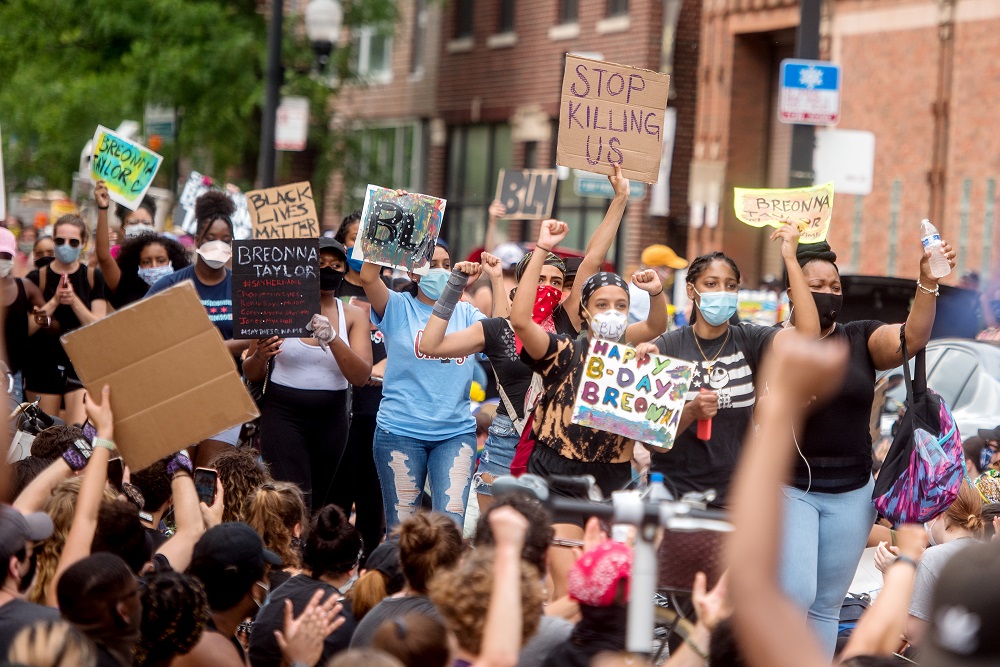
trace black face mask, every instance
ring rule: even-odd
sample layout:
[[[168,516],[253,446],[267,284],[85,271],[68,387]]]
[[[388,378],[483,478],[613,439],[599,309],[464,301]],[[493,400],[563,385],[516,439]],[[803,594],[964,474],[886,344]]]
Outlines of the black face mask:
[[[324,267],[320,269],[320,287],[321,291],[337,291],[341,285],[344,278],[345,274],[330,267]]]
[[[836,322],[837,316],[842,307],[843,299],[843,295],[839,294],[812,292],[812,296],[817,308],[819,316],[821,331],[825,331]]]
[[[34,260],[34,264],[37,269],[41,269],[51,263],[55,259],[54,256],[45,256]]]

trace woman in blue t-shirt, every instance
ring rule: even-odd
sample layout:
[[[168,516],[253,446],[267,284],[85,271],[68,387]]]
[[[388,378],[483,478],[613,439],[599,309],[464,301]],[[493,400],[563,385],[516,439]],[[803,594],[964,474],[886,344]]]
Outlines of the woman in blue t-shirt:
[[[415,284],[406,293],[393,292],[380,280],[381,267],[365,262],[361,272],[361,281],[371,305],[371,320],[384,334],[387,358],[373,450],[385,508],[387,530],[391,530],[413,513],[419,505],[426,480],[430,479],[433,510],[445,513],[462,525],[471,484],[476,452],[476,426],[470,403],[473,363],[468,356],[455,359],[430,357],[419,352],[420,341],[435,304],[450,276],[451,260],[448,250],[440,243],[434,250],[429,273],[424,276],[410,275]],[[458,303],[449,325],[449,330],[460,330],[485,317],[480,311],[468,303]]]

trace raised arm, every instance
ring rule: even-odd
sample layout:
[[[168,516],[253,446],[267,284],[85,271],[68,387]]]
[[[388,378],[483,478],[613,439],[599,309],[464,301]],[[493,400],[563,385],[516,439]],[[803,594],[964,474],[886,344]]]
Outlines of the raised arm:
[[[575,328],[579,330],[582,325],[579,310],[582,287],[586,280],[599,271],[616,237],[628,201],[630,190],[629,180],[622,176],[620,165],[614,165],[615,173],[608,177],[614,190],[615,194],[605,216],[587,245],[585,255],[578,269],[574,283],[573,289],[564,306]]]
[[[502,264],[499,258],[485,251],[481,259],[482,272],[488,277],[491,286],[493,305],[492,316],[506,318],[510,316],[511,300],[504,284]]]
[[[172,476],[171,486],[176,524],[176,533],[160,547],[157,552],[166,557],[174,571],[183,572],[190,564],[194,547],[205,531],[197,492],[192,477],[193,465],[186,451],[183,450],[172,456],[167,465],[167,470]]]
[[[748,432],[741,461],[732,488],[732,519],[736,527],[728,546],[729,573],[734,611],[733,620],[738,639],[749,664],[754,667],[827,667],[829,663],[805,616],[783,592],[778,578],[783,512],[781,485],[787,483],[791,471],[794,427],[802,430],[806,414],[803,397],[816,396],[820,402],[838,390],[846,369],[847,347],[839,341],[813,342],[799,335],[786,337],[784,344],[775,347],[765,360],[763,374],[770,394],[759,401],[755,415],[760,427],[759,435]],[[760,609],[767,609],[769,614],[761,614]]]
[[[117,263],[111,255],[109,223],[108,219],[111,200],[104,180],[99,180],[95,187],[94,195],[98,208],[95,244],[95,252],[99,266],[109,289],[113,292],[117,290],[121,275],[120,269]]]
[[[789,279],[789,285],[795,300],[795,331],[800,335],[810,338],[818,338],[820,334],[819,315],[807,281],[796,257],[796,252],[799,240],[799,232],[796,225],[786,223],[783,227],[774,232],[770,237],[771,241],[779,240],[781,244],[781,254]],[[774,344],[778,344],[793,332],[789,329],[783,329],[775,335]]]
[[[489,215],[487,224],[484,247],[485,252],[492,252],[496,247],[496,227],[499,219],[506,215],[507,210],[503,203],[498,200],[494,200],[490,205],[488,211]]]
[[[667,301],[662,284],[656,271],[650,269],[635,273],[631,279],[633,284],[650,295],[650,306],[648,315],[646,320],[628,326],[625,333],[625,342],[631,345],[635,345],[653,340],[664,333],[667,327]]]
[[[533,252],[519,284],[526,288],[517,290],[512,306],[510,321],[515,332],[530,357],[536,360],[542,359],[549,350],[549,335],[531,318],[536,292],[534,288],[538,283],[547,252],[552,251],[565,237],[568,232],[567,223],[555,220],[544,220],[541,226],[536,247],[540,252]]]
[[[477,277],[481,269],[480,265],[472,262],[460,262],[453,267],[449,280],[435,305],[420,341],[419,351],[424,355],[443,358],[461,358],[483,351],[485,346],[484,331],[481,322],[476,322],[463,330],[447,334],[446,330],[454,309],[461,297],[465,286],[471,278]]]
[[[905,324],[906,341],[908,352],[912,356],[925,347],[930,338],[935,318],[938,289],[938,281],[931,273],[929,263],[930,251],[924,251],[920,264],[920,276],[914,300]],[[873,333],[868,342],[869,351],[877,370],[888,370],[900,366],[903,362],[900,340],[900,325],[894,324],[880,327]],[[951,267],[955,266],[956,253],[948,243],[943,242],[942,246]]]
[[[514,667],[518,662],[522,640],[521,570],[522,552],[529,522],[521,513],[508,506],[492,511],[487,518],[495,539],[495,556],[491,594],[486,616],[479,658],[473,663],[474,667]]]
[[[390,296],[389,289],[381,279],[381,266],[367,262],[363,264],[360,274],[360,279],[364,290],[373,310],[380,318],[384,316],[386,307]]]
[[[13,502],[13,506],[25,515],[36,512],[41,511],[57,485],[72,475],[74,471],[73,467],[63,458],[59,458],[54,461],[38,475],[27,485]]]

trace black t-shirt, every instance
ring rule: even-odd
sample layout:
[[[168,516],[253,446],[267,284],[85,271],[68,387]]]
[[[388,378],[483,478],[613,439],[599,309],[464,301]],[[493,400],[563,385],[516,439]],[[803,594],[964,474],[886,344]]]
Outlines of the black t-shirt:
[[[377,415],[382,396],[382,385],[370,386],[352,387],[352,414],[371,416]],[[344,303],[349,304],[354,297],[367,306],[368,300],[365,291],[361,286],[355,285],[344,280],[336,294]],[[384,343],[384,334],[372,324],[370,334],[372,349],[372,363],[375,364],[385,359],[387,355]]]
[[[533,374],[530,368],[522,362],[520,356],[517,352],[514,332],[506,318],[489,318],[481,322],[484,332],[485,343],[484,352],[492,364],[500,383],[517,414],[509,416],[506,404],[502,399],[497,409],[498,414],[505,415],[516,421],[523,418],[525,398],[531,383]]]
[[[330,594],[341,597],[335,587],[305,575],[297,575],[271,591],[266,605],[259,610],[252,628],[249,641],[249,655],[251,664],[255,667],[279,667],[282,663],[283,659],[273,631],[283,629],[286,598],[292,601],[294,616],[300,615],[318,589],[324,590],[323,600],[327,600]],[[325,639],[322,656],[317,664],[324,665],[336,654],[347,649],[357,624],[351,610],[350,600],[342,600],[345,623]]]
[[[677,434],[673,448],[668,451],[651,449],[651,469],[663,473],[667,486],[679,496],[692,491],[701,492],[714,488],[717,494],[714,504],[723,506],[755,404],[754,372],[777,330],[742,322],[731,326],[728,340],[726,334],[715,340],[696,339],[693,329],[690,325],[662,335],[656,342],[659,352],[668,356],[698,363],[690,389],[693,393],[704,389],[719,392],[719,411],[712,421],[712,438],[707,442],[697,439],[697,422]],[[706,362],[701,351],[712,361]]]
[[[49,367],[62,365],[70,366],[68,358],[60,342],[61,335],[80,327],[81,323],[69,305],[58,305],[52,319],[60,325],[41,329],[29,339],[31,362],[35,364],[42,364]],[[88,276],[88,268],[81,263],[76,271],[67,275],[76,295],[89,309],[94,301],[106,299],[106,287],[103,275],[98,268],[93,270],[93,288],[91,288]],[[55,295],[62,277],[48,266],[41,269],[46,273],[44,290],[42,290],[43,301],[48,303]],[[41,288],[41,277],[40,270],[35,270],[26,276],[30,280]]]
[[[441,621],[440,616],[436,608],[429,598],[421,595],[415,596],[392,597],[384,599],[368,612],[357,626],[350,643],[351,648],[367,648],[371,646],[372,638],[382,623],[388,620],[396,619],[410,613],[422,614]]]
[[[566,335],[575,338],[579,336],[580,332],[573,323],[565,308],[560,304],[553,310],[553,320],[555,325],[556,333],[562,335]]]
[[[16,599],[0,606],[0,657],[5,658],[14,639],[21,630],[41,621],[59,621],[60,615],[57,609],[36,604],[22,600]]]
[[[14,301],[4,309],[4,318],[5,342],[7,353],[7,362],[11,373],[16,373],[24,367],[28,349],[28,316],[32,309],[32,305],[27,296],[22,278],[14,278],[15,292]]]
[[[872,442],[869,428],[873,401],[876,370],[868,348],[868,340],[884,322],[867,320],[837,324],[830,337],[847,338],[850,352],[846,378],[839,392],[809,415],[803,433],[797,436],[798,445],[809,464],[809,469],[800,457],[796,458],[793,486],[824,493],[843,493],[861,488],[868,483],[872,468]]]

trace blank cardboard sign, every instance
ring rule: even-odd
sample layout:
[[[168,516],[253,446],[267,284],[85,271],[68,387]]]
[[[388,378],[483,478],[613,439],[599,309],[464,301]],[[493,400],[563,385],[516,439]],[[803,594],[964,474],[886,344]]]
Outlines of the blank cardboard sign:
[[[562,89],[557,154],[557,165],[610,175],[614,173],[613,164],[620,164],[625,178],[650,183],[657,182],[662,148],[664,120],[669,87],[669,76],[648,70],[575,56],[567,55]]]
[[[218,332],[209,319],[192,283],[184,282],[161,293],[133,304],[93,324],[81,328],[62,337],[62,343],[84,385],[92,395],[99,396],[103,385],[110,386],[115,425],[115,442],[126,464],[133,470],[139,470],[166,456],[230,428],[256,418],[260,414],[236,371],[236,367]]]

